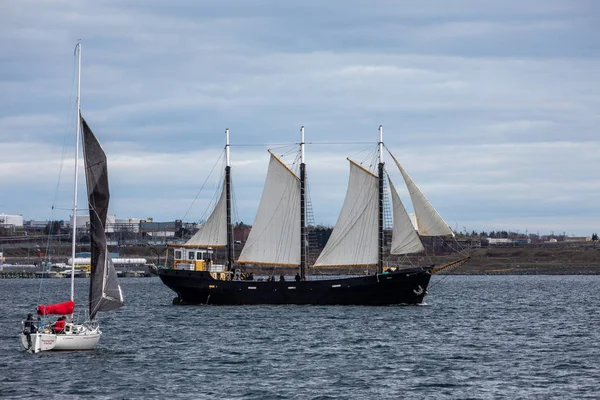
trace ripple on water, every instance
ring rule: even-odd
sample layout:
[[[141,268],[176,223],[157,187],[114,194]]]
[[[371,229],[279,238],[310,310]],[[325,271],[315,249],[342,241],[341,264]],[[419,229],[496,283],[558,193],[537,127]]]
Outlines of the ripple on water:
[[[39,280],[0,280],[0,307],[5,323],[0,335],[0,368],[3,372],[0,398],[61,398],[131,399],[163,398],[182,399],[359,399],[434,398],[438,399],[555,398],[595,398],[600,391],[598,380],[600,351],[599,277],[519,276],[452,276],[441,279],[436,276],[425,307],[326,307],[320,306],[178,307],[169,305],[173,294],[155,278],[122,280],[128,306],[102,316],[103,337],[97,349],[87,352],[25,354],[17,339],[20,319],[33,310],[39,299],[29,297],[38,292]],[[56,297],[48,301],[61,300],[60,294],[69,292],[67,280],[49,280],[43,285]],[[87,280],[77,280],[78,304],[85,304]]]

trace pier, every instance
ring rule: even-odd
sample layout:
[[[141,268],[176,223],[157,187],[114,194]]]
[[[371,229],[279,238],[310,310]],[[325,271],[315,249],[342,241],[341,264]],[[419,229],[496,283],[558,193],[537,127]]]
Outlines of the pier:
[[[70,271],[64,271],[60,272],[54,271],[37,271],[15,270],[11,270],[7,271],[0,271],[0,279],[27,279],[48,278],[53,279],[68,278],[72,277]],[[117,271],[117,276],[120,278],[133,278],[150,277],[153,275],[148,271]],[[78,273],[76,270],[75,278],[89,278],[89,272],[84,272]]]

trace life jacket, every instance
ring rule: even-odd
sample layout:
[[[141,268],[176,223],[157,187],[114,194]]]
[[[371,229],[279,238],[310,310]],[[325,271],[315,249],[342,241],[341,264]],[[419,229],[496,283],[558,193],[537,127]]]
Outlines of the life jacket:
[[[55,333],[59,333],[62,332],[65,326],[65,321],[63,320],[57,320],[54,326],[54,329]]]

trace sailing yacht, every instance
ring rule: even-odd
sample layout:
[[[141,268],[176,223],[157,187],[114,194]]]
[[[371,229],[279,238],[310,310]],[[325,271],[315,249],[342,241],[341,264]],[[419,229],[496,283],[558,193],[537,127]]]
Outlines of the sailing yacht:
[[[422,304],[432,274],[466,261],[468,256],[436,268],[432,267],[384,268],[384,227],[383,204],[385,168],[383,157],[383,133],[380,125],[378,149],[378,174],[373,173],[350,159],[350,178],[345,200],[331,236],[312,268],[375,266],[377,272],[371,275],[335,277],[328,279],[313,279],[307,272],[306,202],[305,197],[306,172],[304,146],[304,127],[301,131],[299,177],[271,151],[265,186],[252,228],[238,259],[234,261],[231,219],[231,172],[229,150],[229,134],[226,130],[226,172],[222,192],[212,214],[188,242],[175,248],[173,268],[159,268],[158,274],[164,284],[177,294],[173,304],[209,304],[222,305],[267,304],[364,305]],[[453,236],[453,233],[394,157],[408,187],[417,217],[418,230],[415,229],[390,179],[394,217],[391,251],[392,255],[412,254],[422,252],[424,248],[419,235],[438,236]],[[239,280],[235,278],[235,265],[265,265],[289,267],[299,267],[296,281],[267,281]],[[211,248],[227,247],[227,264],[217,265],[212,262]]]
[[[81,44],[78,42],[76,49],[78,56],[78,78],[75,167],[73,213],[71,288],[71,300],[57,304],[37,306],[37,314],[42,318],[49,315],[70,315],[61,333],[55,333],[50,325],[43,326],[36,332],[26,334],[23,330],[20,336],[23,347],[33,352],[67,350],[90,350],[96,346],[102,334],[96,316],[98,312],[114,310],[124,305],[124,300],[115,269],[107,249],[105,229],[110,194],[109,193],[107,163],[106,155],[92,131],[81,115],[80,104]],[[76,233],[79,146],[80,135],[82,141],[90,223],[91,271],[90,279],[88,320],[82,323],[73,322],[74,300],[74,280]]]

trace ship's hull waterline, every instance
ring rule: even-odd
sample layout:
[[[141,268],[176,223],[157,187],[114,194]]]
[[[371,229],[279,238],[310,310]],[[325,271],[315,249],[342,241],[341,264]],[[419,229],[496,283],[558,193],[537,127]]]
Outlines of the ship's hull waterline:
[[[174,299],[174,304],[244,305],[272,304],[277,305],[289,304],[300,305],[368,305],[421,304],[426,294],[431,275],[429,271],[421,268],[414,268],[390,273],[353,277],[330,279],[299,281],[280,281],[274,282],[241,280],[243,281],[222,281],[213,279],[208,272],[167,269],[159,269],[158,274],[164,284],[179,295]]]

